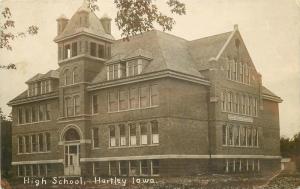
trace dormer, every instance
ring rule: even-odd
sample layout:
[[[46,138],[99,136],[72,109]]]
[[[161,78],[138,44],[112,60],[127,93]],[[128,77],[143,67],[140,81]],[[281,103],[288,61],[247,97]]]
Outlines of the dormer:
[[[143,71],[144,67],[152,60],[152,56],[150,52],[140,49],[138,49],[130,53],[126,56],[122,55],[117,55],[107,62],[106,61],[107,75],[107,80],[112,80],[119,79],[127,77],[132,77],[138,75],[140,75]]]
[[[58,72],[54,70],[52,70],[44,74],[38,74],[26,82],[26,83],[28,86],[28,97],[42,95],[50,93],[58,89]]]

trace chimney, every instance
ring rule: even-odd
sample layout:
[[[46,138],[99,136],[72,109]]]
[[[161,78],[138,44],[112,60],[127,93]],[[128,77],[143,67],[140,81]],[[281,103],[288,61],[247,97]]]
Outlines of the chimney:
[[[62,33],[63,32],[65,28],[68,23],[69,20],[67,19],[65,15],[61,15],[57,20],[57,33],[58,35]]]
[[[234,30],[238,30],[238,24],[234,24]]]
[[[110,18],[105,14],[100,20],[104,29],[107,34],[111,34],[111,20],[113,19]]]

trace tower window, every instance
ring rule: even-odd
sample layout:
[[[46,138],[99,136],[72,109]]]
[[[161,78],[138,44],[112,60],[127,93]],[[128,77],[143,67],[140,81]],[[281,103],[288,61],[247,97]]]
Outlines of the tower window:
[[[67,59],[71,57],[71,48],[69,44],[67,45],[65,45],[64,48],[64,59]]]
[[[77,54],[77,42],[73,42],[75,43],[72,43],[72,57],[77,56],[78,52]]]
[[[98,57],[100,58],[104,58],[104,46],[102,45],[98,45]]]
[[[90,44],[90,55],[92,56],[96,56],[96,43],[92,42]]]

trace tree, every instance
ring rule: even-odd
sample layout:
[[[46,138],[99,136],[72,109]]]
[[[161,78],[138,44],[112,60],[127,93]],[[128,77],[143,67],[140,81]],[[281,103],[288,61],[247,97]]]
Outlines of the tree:
[[[2,12],[1,11],[0,21],[1,19],[0,26],[0,49],[12,50],[11,42],[16,39],[26,37],[26,35],[36,35],[38,32],[38,27],[33,25],[28,27],[26,31],[22,32],[14,32],[12,31],[15,26],[15,22],[12,18],[12,14],[9,8],[7,7],[6,6]],[[16,69],[16,68],[15,64],[10,64],[6,65],[0,65],[0,69]]]
[[[2,157],[5,155],[5,158],[2,158],[1,157],[1,173],[4,178],[9,178],[11,175],[11,161],[12,161],[11,157],[12,150],[11,152],[12,144],[12,131],[11,127],[12,125],[12,121],[3,113],[1,107],[0,110],[0,126],[1,132],[0,130],[1,135],[0,137],[1,143],[0,141],[1,147],[1,151]]]
[[[292,139],[283,137],[280,140],[280,145],[281,153],[282,157],[288,157],[293,159],[296,163],[297,169],[300,170],[300,132],[296,134],[291,138]]]
[[[125,39],[129,40],[129,37],[154,29],[154,25],[157,24],[165,31],[171,31],[175,22],[174,18],[171,17],[164,14],[160,11],[155,3],[151,0],[114,0],[113,3],[115,4],[117,11],[117,15],[115,19],[116,24],[119,30],[121,30],[121,36]],[[0,39],[0,49],[4,48],[8,50],[12,50],[11,42],[16,39],[21,37],[25,37],[27,34],[32,35],[37,35],[39,27],[35,26],[29,26],[25,32],[20,32],[14,33],[10,30],[15,27],[15,22],[12,18],[12,15],[9,8],[6,6],[2,12],[2,18]],[[186,14],[185,4],[180,2],[179,0],[165,0],[166,4],[170,7],[170,13],[175,14],[181,15]],[[89,8],[93,11],[99,10],[99,6],[97,4],[98,0],[87,0]],[[16,67],[13,63],[8,65],[0,65],[0,69],[16,69]]]
[[[157,23],[164,31],[168,30],[168,31],[172,30],[173,26],[175,22],[174,18],[166,15],[161,12],[156,5],[152,0],[114,0],[114,3],[117,9],[117,16],[115,20],[119,30],[121,30],[121,36],[128,40],[130,36],[132,36],[154,29],[154,24]],[[176,14],[181,15],[186,14],[185,4],[180,2],[179,0],[167,0],[166,2],[169,7],[172,14]],[[89,8],[93,11],[99,10],[98,4],[96,4],[98,0],[88,0],[88,4]]]

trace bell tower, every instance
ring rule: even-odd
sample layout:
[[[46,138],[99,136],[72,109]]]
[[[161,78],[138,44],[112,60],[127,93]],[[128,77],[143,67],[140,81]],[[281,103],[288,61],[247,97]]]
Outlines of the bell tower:
[[[100,71],[105,68],[103,63],[111,57],[111,45],[115,39],[111,34],[111,19],[106,16],[100,19],[96,15],[89,7],[87,1],[84,1],[81,6],[69,20],[66,16],[60,16],[57,20],[57,35],[54,40],[58,45],[58,64],[60,68],[60,89],[59,93],[60,99],[60,115],[61,119],[69,119],[73,117],[83,116],[89,114],[88,102],[87,104],[84,100],[88,99],[86,87]]]

